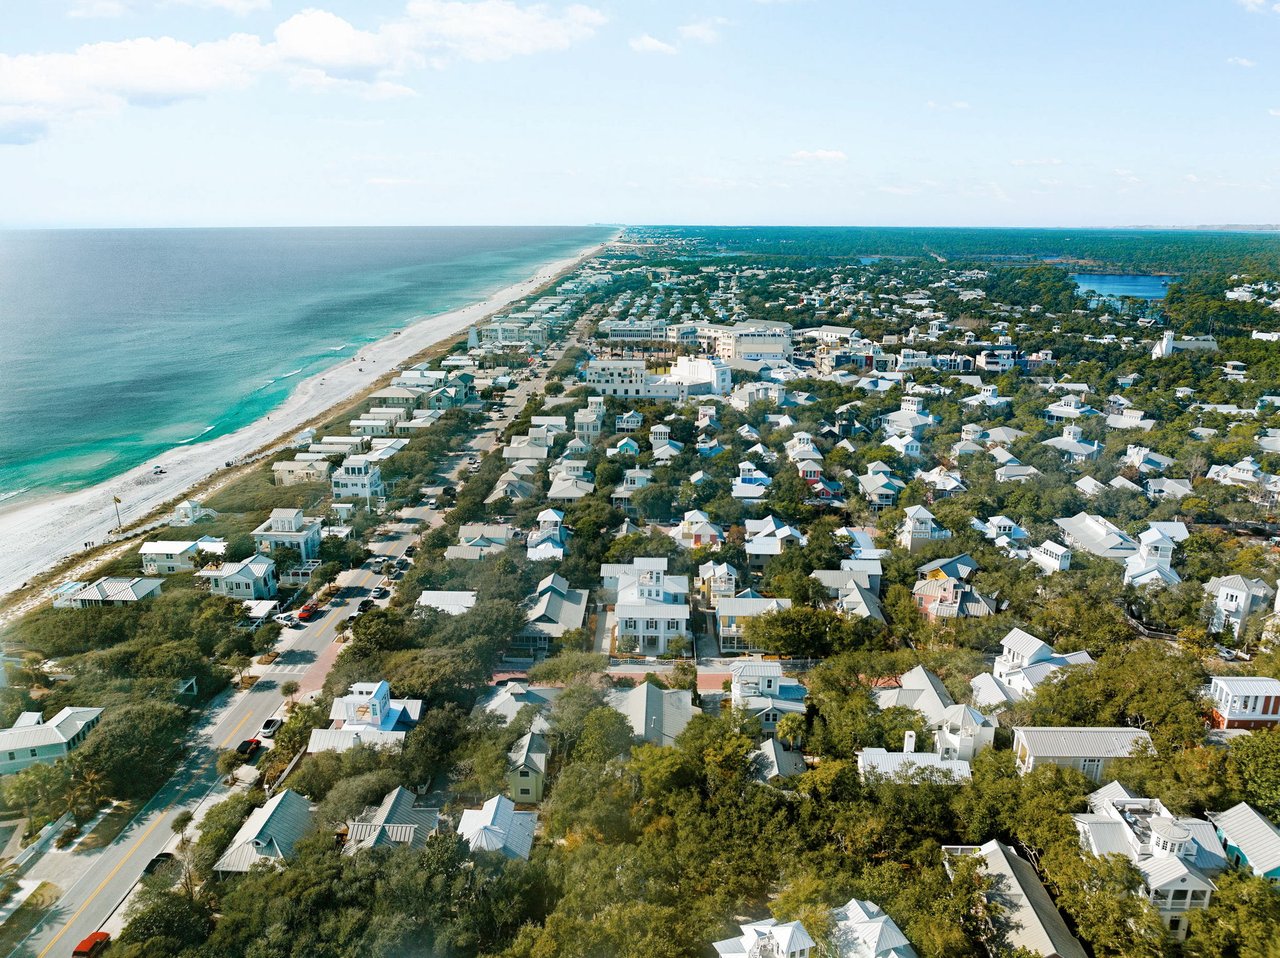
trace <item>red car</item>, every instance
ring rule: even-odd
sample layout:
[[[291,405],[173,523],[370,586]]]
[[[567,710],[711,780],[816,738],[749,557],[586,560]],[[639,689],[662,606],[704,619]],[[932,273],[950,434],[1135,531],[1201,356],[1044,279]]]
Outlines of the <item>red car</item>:
[[[104,950],[111,940],[111,936],[106,932],[97,931],[89,935],[78,944],[72,953],[73,958],[95,958]]]
[[[298,610],[297,617],[298,621],[311,621],[317,610],[317,606],[312,603],[307,603]]]

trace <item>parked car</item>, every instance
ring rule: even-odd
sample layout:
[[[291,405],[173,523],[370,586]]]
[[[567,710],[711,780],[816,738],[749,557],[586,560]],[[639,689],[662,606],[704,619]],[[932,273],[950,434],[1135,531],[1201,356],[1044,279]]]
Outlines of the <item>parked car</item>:
[[[436,509],[438,504],[438,499],[435,497],[433,497],[427,501],[427,508],[432,509]]]
[[[256,738],[251,738],[243,741],[236,747],[236,752],[248,761],[252,759],[262,747],[261,741]]]
[[[308,602],[300,608],[297,615],[298,620],[304,622],[309,621],[314,617],[318,610],[318,606],[313,602]]]
[[[411,544],[406,547],[405,554],[406,557],[412,557],[416,555],[417,551],[417,545]]]
[[[274,738],[277,732],[284,723],[281,718],[272,717],[265,721],[255,737],[259,739],[264,739],[269,740]]]
[[[98,930],[85,937],[75,948],[72,953],[73,958],[96,958],[107,946],[111,940],[110,934]]]
[[[358,603],[358,611],[362,613],[367,611],[373,608],[375,604],[373,598],[365,598]]]
[[[379,599],[386,598],[389,594],[389,590],[381,585],[373,589],[372,596],[375,599]]]
[[[151,875],[176,861],[175,854],[168,852],[160,852],[152,858],[144,868],[144,875]]]

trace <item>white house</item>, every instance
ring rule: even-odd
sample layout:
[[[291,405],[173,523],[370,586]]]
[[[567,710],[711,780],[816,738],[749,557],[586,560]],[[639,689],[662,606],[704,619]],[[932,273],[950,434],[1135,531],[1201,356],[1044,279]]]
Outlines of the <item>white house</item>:
[[[194,568],[197,557],[202,554],[221,555],[225,552],[226,540],[207,536],[193,541],[157,540],[144,543],[139,550],[142,560],[143,574],[150,576],[171,574],[190,571]]]
[[[1226,677],[1211,677],[1209,696],[1213,703],[1211,710],[1211,719],[1213,726],[1220,729],[1239,728],[1247,729],[1274,728],[1280,723],[1280,681],[1269,677],[1230,676]]]
[[[1013,748],[1019,774],[1026,774],[1041,765],[1050,764],[1076,769],[1095,782],[1099,782],[1113,759],[1130,757],[1137,748],[1151,746],[1151,738],[1147,731],[1124,727],[1015,727]]]
[[[1001,641],[1002,651],[993,664],[991,672],[977,675],[970,681],[974,703],[980,707],[1002,706],[1019,701],[1032,694],[1037,686],[1063,668],[1092,664],[1094,660],[1087,651],[1059,654],[1045,642],[1019,628],[1012,628]]]
[[[741,659],[731,664],[731,700],[734,707],[743,709],[759,719],[766,735],[772,734],[782,716],[786,714],[804,715],[808,709],[804,701],[808,691],[798,680],[784,675],[780,662],[754,659]]]
[[[224,563],[216,567],[208,567],[197,573],[197,577],[208,580],[211,594],[225,596],[236,599],[253,600],[269,599],[277,594],[278,582],[274,560],[264,555],[256,554],[240,562]]]
[[[735,596],[719,599],[715,609],[717,633],[722,653],[754,651],[745,635],[747,622],[754,618],[792,607],[791,599],[764,597],[748,590]]]
[[[423,700],[393,699],[387,681],[353,683],[347,695],[335,698],[331,707],[329,728],[312,730],[307,751],[311,753],[325,751],[345,752],[359,744],[400,748],[406,735],[420,720]]]
[[[365,456],[348,456],[331,476],[331,486],[334,500],[362,499],[367,502],[384,497],[386,491],[382,480],[380,466]]]
[[[924,505],[913,505],[904,509],[904,519],[897,536],[897,543],[913,554],[922,550],[931,543],[950,539],[952,534],[944,527],[938,525],[933,514]]]
[[[633,647],[643,655],[659,655],[667,652],[669,642],[676,637],[687,639],[689,634],[688,576],[669,576],[665,571],[635,566],[617,577],[617,597],[614,610],[614,639],[620,648]]]
[[[972,707],[956,704],[938,677],[921,665],[898,677],[896,687],[877,688],[874,693],[878,708],[905,707],[918,712],[924,717],[926,727],[934,736],[938,758],[971,761],[974,756],[994,743],[995,725],[989,718]]]
[[[1276,591],[1263,580],[1237,575],[1220,577],[1214,577],[1204,584],[1204,590],[1213,602],[1212,630],[1216,632],[1228,632],[1237,637],[1245,621],[1249,616],[1266,608]]]
[[[1213,824],[1200,819],[1174,816],[1158,799],[1136,797],[1116,781],[1089,795],[1090,812],[1072,815],[1084,848],[1095,855],[1121,854],[1128,858],[1142,875],[1145,895],[1159,912],[1163,923],[1176,940],[1186,939],[1188,910],[1208,908],[1216,887],[1210,876],[1225,869],[1227,862]]]
[[[68,583],[55,590],[54,606],[60,608],[85,608],[103,606],[118,606],[129,605],[162,593],[164,579],[139,577],[128,578],[118,577],[102,577],[89,584],[78,582]]]
[[[269,519],[253,531],[253,537],[259,552],[269,553],[278,547],[289,547],[297,550],[304,562],[317,557],[321,541],[321,518],[304,516],[302,509],[272,509]]]

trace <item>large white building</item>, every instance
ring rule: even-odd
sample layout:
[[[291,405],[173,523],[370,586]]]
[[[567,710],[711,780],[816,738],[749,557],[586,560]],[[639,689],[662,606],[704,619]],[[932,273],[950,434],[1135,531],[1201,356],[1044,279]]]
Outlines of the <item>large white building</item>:
[[[636,652],[646,655],[664,655],[672,638],[688,639],[690,635],[688,598],[689,586],[687,576],[672,576],[659,569],[634,566],[617,576],[614,635],[620,650],[633,646]]]

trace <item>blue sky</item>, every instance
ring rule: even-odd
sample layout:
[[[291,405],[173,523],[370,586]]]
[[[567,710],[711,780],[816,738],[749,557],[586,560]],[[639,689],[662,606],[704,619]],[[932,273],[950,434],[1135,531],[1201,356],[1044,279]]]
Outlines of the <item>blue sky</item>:
[[[1280,213],[1280,3],[1264,0],[1078,0],[1070,5],[1032,0],[585,0],[387,0],[0,0],[0,226],[556,223],[681,223],[1084,226],[1278,222]]]

